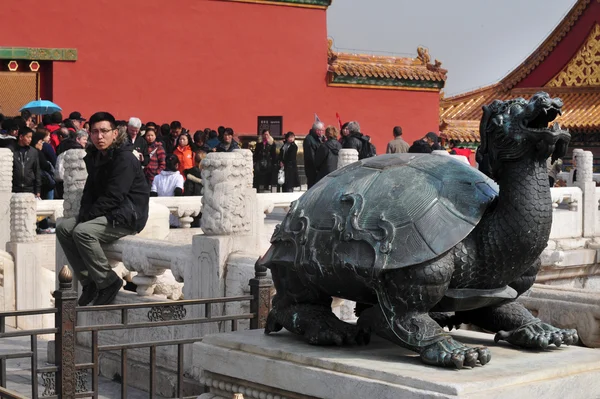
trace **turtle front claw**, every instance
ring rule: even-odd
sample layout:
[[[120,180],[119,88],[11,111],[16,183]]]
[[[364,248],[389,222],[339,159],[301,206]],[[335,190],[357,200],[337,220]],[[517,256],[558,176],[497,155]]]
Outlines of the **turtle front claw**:
[[[432,365],[446,367],[454,367],[459,369],[465,367],[475,367],[478,363],[483,366],[489,362],[491,358],[491,354],[488,348],[484,347],[476,348],[469,347],[461,343],[456,341],[450,337],[446,337],[443,339],[430,345],[421,351],[420,355],[423,362]]]
[[[544,323],[539,320],[536,320],[511,331],[499,331],[494,338],[495,342],[503,340],[520,347],[530,349],[544,349],[553,344],[559,348],[562,344],[571,345],[578,341],[578,335],[576,330],[572,329],[560,329],[548,324]]]

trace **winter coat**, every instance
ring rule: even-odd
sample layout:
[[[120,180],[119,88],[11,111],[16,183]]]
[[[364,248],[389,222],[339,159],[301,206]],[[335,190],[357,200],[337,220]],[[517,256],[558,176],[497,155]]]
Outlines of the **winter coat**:
[[[315,164],[315,158],[317,150],[321,144],[319,136],[316,133],[312,132],[304,139],[303,146],[304,166],[307,179],[308,187],[312,187],[316,181],[317,172]]]
[[[339,150],[342,149],[342,145],[335,139],[330,139],[321,145],[317,151],[315,160],[315,164],[317,171],[317,182],[330,173],[337,169],[338,161]]]
[[[230,148],[226,148],[224,143],[223,142],[219,143],[216,148],[216,152],[231,152],[236,149],[240,149],[239,144],[234,140],[233,139],[229,147]]]
[[[83,146],[78,142],[74,139],[69,137],[65,139],[61,142],[60,143],[56,149],[56,152],[57,156],[69,150],[74,149],[83,149]]]
[[[220,143],[219,139],[215,137],[216,138],[214,138],[207,140],[206,144],[210,152],[211,151],[218,146]]]
[[[160,197],[171,197],[175,196],[175,191],[177,188],[184,189],[184,179],[179,171],[171,171],[163,170],[160,174],[156,176],[154,180],[151,188],[151,192],[155,192]]]
[[[84,159],[88,175],[84,188],[78,220],[79,223],[105,216],[111,224],[121,226],[139,232],[145,227],[148,218],[149,206],[149,189],[140,162],[133,153],[133,146],[127,142],[118,147],[109,149],[103,154],[93,146],[89,148]]]
[[[50,161],[48,161],[43,151],[38,150],[36,149],[38,156],[40,166],[41,176],[41,190],[42,198],[46,199],[45,198],[48,193],[55,188],[56,184],[54,177],[54,168]]]
[[[45,156],[47,161],[48,161],[54,166],[56,165],[57,155],[55,151],[49,143],[44,142],[42,148],[42,152]]]
[[[298,148],[294,141],[289,146],[286,150],[284,150],[285,144],[280,150],[278,157],[278,162],[283,163],[284,167],[285,183],[281,186],[285,189],[292,189],[300,186],[300,179],[298,173],[297,160],[297,156]]]
[[[41,194],[42,187],[41,180],[41,169],[39,160],[38,151],[34,148],[29,146],[23,147],[16,145],[12,148],[13,152],[13,178],[12,193],[26,193]]]
[[[198,196],[203,195],[203,187],[201,173],[201,169],[195,166],[195,167],[188,169],[184,171],[184,175],[186,179],[183,190],[184,190],[183,196]]]
[[[7,148],[12,149],[16,146],[17,142],[16,137],[5,134],[0,134],[0,148]]]
[[[254,172],[254,187],[258,189],[261,186],[269,186],[274,183],[274,173],[277,169],[277,161],[276,146],[274,142],[270,143],[259,142],[256,146],[253,156]]]
[[[386,153],[407,153],[410,146],[410,145],[399,136],[393,140],[389,142],[386,149]]]
[[[179,160],[179,164],[178,169],[181,174],[185,179],[184,170],[192,168],[194,165],[194,153],[190,145],[183,147],[177,146],[173,152],[174,156],[175,154]]]
[[[144,168],[149,162],[148,153],[148,146],[147,142],[145,138],[138,134],[133,142],[129,136],[128,137],[127,141],[132,144],[135,151],[140,155],[142,155],[141,163]]]
[[[167,136],[169,137],[163,137],[164,147],[164,149],[167,155],[173,154],[178,145],[178,138],[174,138],[171,136]]]
[[[357,150],[359,154],[360,154],[362,147],[363,144],[361,138],[363,135],[360,133],[351,133],[351,134],[345,137],[342,141],[342,148],[347,149],[353,149]]]
[[[152,185],[152,182],[155,176],[165,169],[166,165],[166,154],[164,150],[162,142],[154,141],[148,148],[148,163],[144,169],[144,173],[149,184]]]

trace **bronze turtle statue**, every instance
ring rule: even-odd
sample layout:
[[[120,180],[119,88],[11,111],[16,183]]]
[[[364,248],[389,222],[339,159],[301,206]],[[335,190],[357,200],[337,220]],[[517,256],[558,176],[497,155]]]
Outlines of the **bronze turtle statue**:
[[[539,256],[547,244],[552,221],[552,208],[545,159],[563,157],[571,136],[557,124],[547,127],[561,111],[562,101],[539,92],[529,100],[496,101],[485,107],[480,127],[482,152],[487,155],[495,182],[477,170],[448,156],[424,154],[390,154],[362,160],[330,174],[314,186],[295,202],[271,239],[272,246],[256,265],[269,268],[277,291],[264,333],[276,332],[283,328],[303,336],[310,344],[323,345],[369,342],[371,331],[418,353],[426,364],[455,367],[485,365],[492,357],[487,347],[470,348],[454,340],[443,328],[468,322],[498,334],[494,337],[524,348],[544,348],[550,345],[572,344],[578,340],[576,331],[556,328],[535,318],[515,299],[531,287],[540,266]],[[333,296],[357,301],[357,325],[341,322],[330,310]]]

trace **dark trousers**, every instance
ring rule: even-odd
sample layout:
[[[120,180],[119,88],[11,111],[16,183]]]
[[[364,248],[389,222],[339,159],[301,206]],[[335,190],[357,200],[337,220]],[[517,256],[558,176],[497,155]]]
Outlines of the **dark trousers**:
[[[131,235],[136,232],[120,226],[113,226],[104,216],[82,223],[77,223],[75,218],[63,219],[56,229],[56,236],[72,268],[82,285],[88,285],[93,281],[99,289],[106,288],[120,277],[112,269],[100,244],[109,243],[127,235]]]

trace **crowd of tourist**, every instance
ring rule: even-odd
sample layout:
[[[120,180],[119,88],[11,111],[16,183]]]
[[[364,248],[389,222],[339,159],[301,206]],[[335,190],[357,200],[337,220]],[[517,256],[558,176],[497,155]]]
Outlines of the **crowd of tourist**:
[[[214,130],[210,128],[196,131],[193,135],[178,121],[160,124],[151,121],[143,122],[138,117],[132,117],[128,120],[116,120],[116,128],[126,136],[141,164],[151,195],[167,196],[198,195],[202,193],[201,160],[210,152],[228,152],[241,147],[235,139],[233,129],[221,126]],[[13,192],[31,192],[39,199],[61,199],[63,194],[64,154],[69,149],[85,149],[91,146],[89,124],[80,112],[72,112],[65,120],[60,112],[44,115],[38,124],[29,111],[23,111],[19,117],[5,119],[0,113],[0,147],[10,148],[14,153]],[[361,133],[359,122],[351,121],[339,126],[326,126],[317,119],[303,142],[304,168],[309,188],[337,168],[339,149],[355,149],[361,159],[376,155],[376,148],[370,141],[370,137]],[[262,130],[255,145],[250,147],[253,151],[254,187],[260,192],[270,192],[274,187],[284,192],[290,192],[300,186],[297,161],[298,149],[293,131],[285,134],[283,144],[277,144],[268,130]],[[387,146],[386,153],[413,152],[428,152],[442,148],[435,133],[431,132],[411,145],[402,140],[402,127],[396,126],[393,131],[394,139]],[[451,142],[450,152],[468,156],[469,149],[459,148]],[[161,181],[154,185],[156,177]]]

